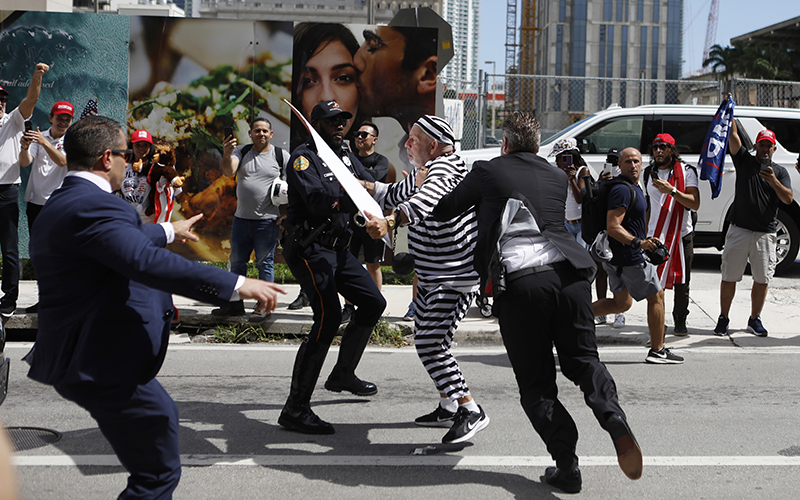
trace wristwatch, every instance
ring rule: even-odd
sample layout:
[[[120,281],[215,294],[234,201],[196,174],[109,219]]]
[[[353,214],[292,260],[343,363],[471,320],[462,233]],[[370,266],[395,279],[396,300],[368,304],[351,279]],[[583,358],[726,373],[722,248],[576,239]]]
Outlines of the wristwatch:
[[[386,218],[389,228],[390,229],[394,229],[395,225],[396,225],[396,221],[394,217],[387,217],[387,220]]]
[[[672,187],[674,188],[672,190],[669,194],[669,196],[674,197],[677,192],[677,188]]]

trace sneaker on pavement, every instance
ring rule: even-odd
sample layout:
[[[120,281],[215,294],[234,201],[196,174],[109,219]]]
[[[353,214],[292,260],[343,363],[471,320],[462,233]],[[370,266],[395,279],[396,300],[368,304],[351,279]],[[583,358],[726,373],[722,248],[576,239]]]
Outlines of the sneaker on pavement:
[[[471,412],[461,405],[455,415],[453,424],[451,428],[442,439],[443,444],[451,444],[460,443],[468,440],[473,437],[476,433],[484,429],[491,421],[479,405],[479,412]]]
[[[4,302],[0,304],[0,315],[4,318],[10,318],[14,313],[16,309],[16,302]]]
[[[674,317],[674,327],[673,331],[674,335],[679,336],[688,336],[688,330],[686,324],[686,317]]]
[[[595,316],[594,319],[595,325],[607,324],[607,316],[605,315],[601,315],[603,316]]]
[[[646,362],[657,364],[681,364],[684,362],[684,358],[672,353],[670,349],[663,346],[661,350],[657,351],[650,349],[646,358]]]
[[[768,331],[764,328],[759,315],[755,318],[750,318],[748,321],[747,331],[759,337],[767,337]]]
[[[310,305],[310,301],[303,291],[301,290],[298,296],[294,301],[289,304],[288,309],[291,310],[297,310],[301,309]]]
[[[618,329],[623,328],[625,325],[625,316],[623,313],[619,313],[615,315],[614,323],[613,321],[612,327]]]
[[[724,315],[720,315],[716,326],[714,330],[714,334],[718,336],[723,336],[728,335],[729,318],[725,317]]]
[[[409,305],[408,310],[404,316],[403,319],[405,321],[414,321],[414,317],[416,312],[416,305],[415,301],[412,301]]]
[[[433,412],[419,417],[415,419],[415,424],[419,426],[428,427],[438,427],[451,428],[453,425],[456,413],[446,410],[439,405],[437,407]]]
[[[341,324],[348,323],[352,318],[355,313],[355,309],[354,305],[345,303],[345,304],[342,310],[342,315]]]

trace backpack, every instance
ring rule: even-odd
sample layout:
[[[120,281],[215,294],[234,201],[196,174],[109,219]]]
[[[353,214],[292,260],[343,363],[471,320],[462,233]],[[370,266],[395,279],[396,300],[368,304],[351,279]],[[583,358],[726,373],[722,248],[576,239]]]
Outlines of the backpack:
[[[638,202],[638,194],[633,184],[622,176],[616,177],[608,181],[600,182],[595,182],[591,176],[585,176],[585,192],[582,199],[581,231],[583,240],[589,245],[593,243],[600,232],[606,230],[606,226],[608,207],[608,195],[612,187],[621,184],[627,185],[631,192],[631,206],[635,206]],[[624,227],[632,211],[627,209],[622,222]]]

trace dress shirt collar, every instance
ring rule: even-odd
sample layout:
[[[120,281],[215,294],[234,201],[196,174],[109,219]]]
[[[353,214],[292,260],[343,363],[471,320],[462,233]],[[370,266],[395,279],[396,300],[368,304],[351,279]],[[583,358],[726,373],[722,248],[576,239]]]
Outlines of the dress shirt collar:
[[[112,191],[111,186],[109,181],[98,175],[88,171],[74,170],[76,171],[69,171],[66,176],[78,177],[87,180],[91,182],[107,193],[111,193]]]

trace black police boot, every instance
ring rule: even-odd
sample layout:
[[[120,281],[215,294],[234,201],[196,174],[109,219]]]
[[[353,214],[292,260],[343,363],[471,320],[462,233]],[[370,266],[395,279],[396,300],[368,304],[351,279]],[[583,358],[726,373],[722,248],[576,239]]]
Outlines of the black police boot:
[[[336,431],[332,425],[320,419],[310,408],[310,399],[329,348],[329,344],[306,341],[301,344],[296,357],[289,396],[278,420],[279,425],[289,430],[309,434],[332,434]]]
[[[358,396],[370,396],[377,393],[377,386],[370,382],[360,380],[355,374],[355,370],[360,360],[364,350],[371,336],[374,326],[365,327],[356,324],[352,319],[343,334],[337,362],[325,384],[326,389],[333,392],[347,391]]]

